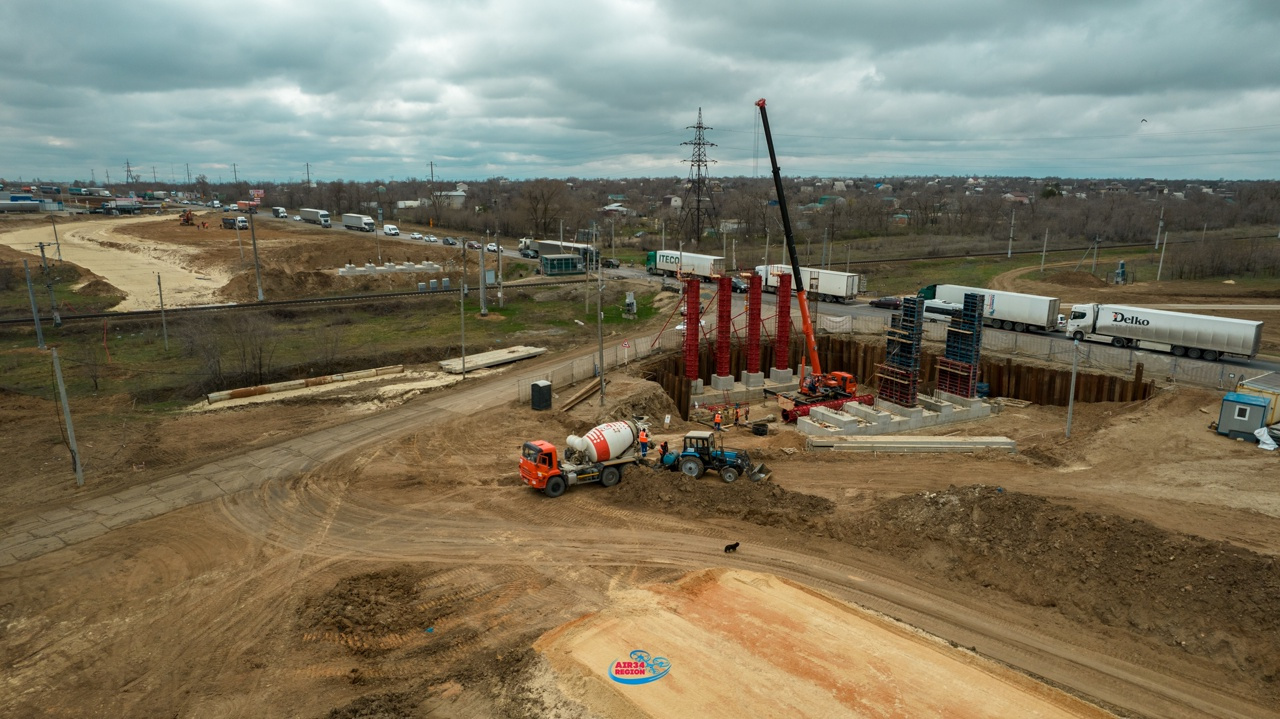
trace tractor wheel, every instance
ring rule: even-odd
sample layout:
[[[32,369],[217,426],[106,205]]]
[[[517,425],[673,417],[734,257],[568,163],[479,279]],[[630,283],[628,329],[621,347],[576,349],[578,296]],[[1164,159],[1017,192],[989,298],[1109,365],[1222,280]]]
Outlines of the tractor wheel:
[[[548,480],[543,491],[547,497],[554,498],[561,496],[565,491],[567,487],[565,479],[561,476],[555,476]]]
[[[621,470],[615,466],[612,466],[602,469],[600,483],[606,487],[611,487],[617,484],[621,478]]]
[[[701,459],[694,457],[688,457],[681,460],[680,465],[680,471],[684,474],[693,478],[699,478],[704,474],[705,468]]]
[[[723,481],[727,483],[733,483],[738,477],[738,470],[733,467],[722,467],[719,472]]]

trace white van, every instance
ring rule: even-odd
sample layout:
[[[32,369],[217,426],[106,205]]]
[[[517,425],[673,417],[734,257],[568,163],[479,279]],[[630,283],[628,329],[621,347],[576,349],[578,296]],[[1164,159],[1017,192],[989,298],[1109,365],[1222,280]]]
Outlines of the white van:
[[[210,207],[215,208],[221,208],[221,204],[219,200],[214,200],[210,205]]]
[[[383,229],[383,234],[387,236],[399,236],[400,232],[396,226],[391,224],[384,224]]]

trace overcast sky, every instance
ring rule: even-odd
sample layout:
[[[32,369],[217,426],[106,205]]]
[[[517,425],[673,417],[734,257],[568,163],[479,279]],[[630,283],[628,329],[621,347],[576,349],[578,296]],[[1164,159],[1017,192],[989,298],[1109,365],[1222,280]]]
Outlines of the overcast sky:
[[[1244,0],[917,0],[913,2],[706,0],[329,0],[196,3],[127,1],[10,7],[0,28],[0,177],[61,181],[123,179],[126,159],[145,180],[185,181],[187,171],[230,182],[233,162],[241,179],[301,180],[309,161],[312,179],[392,180],[415,177],[453,180],[489,178],[688,176],[692,129],[701,107],[715,176],[768,175],[769,163],[754,102],[764,96],[783,172],[790,176],[977,175],[1280,179],[1280,0]]]

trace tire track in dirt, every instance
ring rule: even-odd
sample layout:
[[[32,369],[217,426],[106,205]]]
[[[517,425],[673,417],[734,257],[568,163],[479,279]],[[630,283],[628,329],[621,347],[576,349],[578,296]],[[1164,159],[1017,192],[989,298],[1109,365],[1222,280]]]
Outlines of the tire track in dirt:
[[[1219,716],[1234,719],[1260,715],[1258,707],[1217,687],[1204,686],[1187,677],[1170,675],[1168,668],[1134,657],[1112,656],[1081,649],[1065,638],[990,613],[990,607],[958,596],[944,596],[940,589],[891,577],[874,568],[771,542],[753,544],[751,553],[721,559],[708,536],[722,535],[726,529],[697,521],[676,522],[667,518],[617,510],[632,526],[618,526],[617,517],[584,519],[588,513],[559,502],[548,508],[540,496],[500,519],[443,518],[420,512],[409,512],[359,496],[349,497],[335,514],[323,541],[303,545],[288,532],[274,540],[282,546],[322,556],[494,567],[506,582],[520,582],[521,573],[510,574],[512,565],[562,572],[568,566],[663,567],[688,571],[726,564],[781,576],[877,611],[962,646],[977,646],[980,653],[1105,703],[1164,717]],[[245,532],[260,534],[264,513],[287,521],[289,513],[274,513],[272,505],[224,504],[228,519]],[[498,603],[511,610],[511,599],[488,577],[480,584],[471,583],[439,599],[442,604],[489,596],[506,600]],[[320,496],[296,503],[291,518],[305,527],[316,521],[304,515],[331,511]],[[459,659],[480,640],[472,638],[446,654]],[[378,517],[376,536],[365,530]],[[263,496],[277,502],[281,495],[270,491]],[[546,603],[544,596],[532,605],[534,610]]]

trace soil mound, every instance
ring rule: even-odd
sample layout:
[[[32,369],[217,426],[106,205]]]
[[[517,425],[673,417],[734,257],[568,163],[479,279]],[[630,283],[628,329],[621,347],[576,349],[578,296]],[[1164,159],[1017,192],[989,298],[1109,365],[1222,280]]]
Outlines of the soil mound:
[[[1275,559],[1229,544],[1164,530],[1139,520],[1083,512],[1036,497],[980,485],[909,495],[886,501],[855,519],[845,541],[882,552],[957,581],[993,588],[1027,604],[1054,608],[1073,621],[1120,628],[1210,660],[1274,688],[1280,673],[1280,620],[1273,608],[1280,605],[1280,578]]]
[[[639,416],[647,416],[656,425],[660,425],[666,415],[671,415],[674,421],[679,419],[679,411],[674,402],[656,382],[643,381],[620,388],[626,393],[614,398],[609,393],[617,383],[611,382],[606,389],[607,405],[603,409],[596,404],[597,411],[592,419],[593,425],[618,419]]]
[[[125,293],[101,278],[95,278],[80,287],[77,291],[78,294],[94,296],[123,296]]]
[[[790,491],[769,481],[752,482],[744,478],[731,484],[721,481],[714,472],[696,480],[678,472],[636,467],[627,469],[624,481],[611,491],[599,494],[605,501],[630,508],[658,510],[664,513],[694,518],[713,516],[738,519],[766,526],[819,530],[822,517],[833,512],[835,504],[826,498]]]
[[[1060,271],[1048,275],[1044,278],[1043,282],[1069,287],[1082,287],[1087,288],[1104,287],[1108,284],[1104,280],[1086,272],[1078,271]]]

